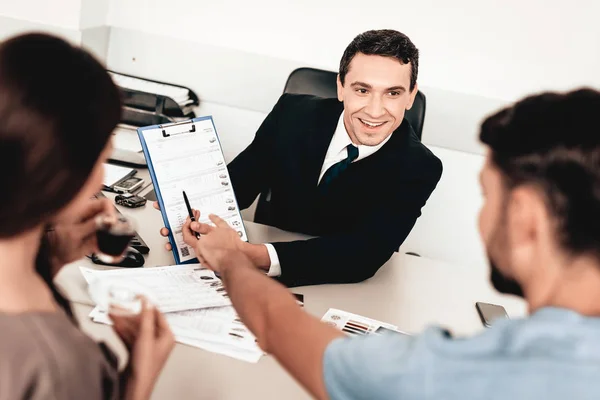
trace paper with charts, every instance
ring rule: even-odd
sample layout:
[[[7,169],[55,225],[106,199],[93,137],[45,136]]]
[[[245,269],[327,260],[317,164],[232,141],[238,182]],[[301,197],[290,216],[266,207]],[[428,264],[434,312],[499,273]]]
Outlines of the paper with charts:
[[[147,268],[129,269],[95,270],[90,268],[80,267],[81,272],[91,288],[96,287],[96,281],[107,282],[107,286],[97,286],[101,291],[104,287],[108,289],[111,283],[126,288],[144,295],[161,311],[165,313],[169,312],[225,306],[231,305],[231,301],[222,287],[220,280],[215,277],[213,272],[200,266],[200,264],[183,265]],[[97,305],[108,304],[108,300],[103,297],[109,297],[109,291],[105,290],[95,295],[90,293]]]
[[[108,324],[112,323],[108,315],[109,301],[111,288],[141,294],[162,311],[174,334],[177,342],[256,364],[263,354],[262,350],[257,345],[255,337],[241,321],[231,304],[221,280],[215,277],[213,272],[196,264],[133,269],[98,270],[90,268],[80,267],[83,276],[89,285],[90,296],[97,305],[88,316],[96,323]]]
[[[393,325],[337,309],[330,308],[322,318],[321,321],[327,324],[335,327],[350,336],[359,336],[372,334],[393,333],[408,335],[408,333],[398,330],[398,327]]]
[[[174,335],[177,342],[252,363],[257,363],[264,353],[257,345],[255,338],[246,326],[242,324],[232,306],[223,306],[225,307],[209,308],[176,312],[166,313],[165,317]],[[94,322],[108,325],[112,324],[107,312],[96,306],[88,316]]]
[[[193,249],[185,244],[182,233],[182,227],[188,214],[182,194],[184,190],[189,198],[191,207],[201,211],[200,221],[207,223],[209,214],[215,214],[227,221],[238,233],[243,241],[247,241],[247,237],[220,144],[212,119],[208,118],[182,125],[177,133],[164,137],[161,128],[142,130],[154,172],[156,182],[153,182],[159,189],[169,226],[171,227],[180,262],[196,259]]]

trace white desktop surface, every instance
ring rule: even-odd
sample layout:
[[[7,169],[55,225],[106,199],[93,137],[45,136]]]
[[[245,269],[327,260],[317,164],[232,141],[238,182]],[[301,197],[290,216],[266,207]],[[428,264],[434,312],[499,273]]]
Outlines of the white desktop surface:
[[[294,292],[305,294],[305,310],[319,319],[330,308],[337,308],[391,323],[410,333],[418,333],[430,324],[440,324],[456,335],[474,334],[483,329],[475,308],[476,300],[503,305],[512,319],[526,315],[526,305],[521,299],[496,293],[488,282],[488,269],[486,265],[471,266],[450,264],[435,260],[396,253],[378,272],[373,278],[358,284],[317,286],[294,288]],[[277,363],[272,356],[263,357],[257,364],[250,364],[177,343],[155,388],[152,399],[307,399],[308,395]],[[124,348],[109,326],[92,323],[86,316],[92,309],[85,282],[79,271],[78,266],[96,266],[86,259],[67,266],[57,275],[57,283],[73,303],[74,310],[83,330],[95,338],[107,342],[118,354],[122,362],[127,358]],[[119,208],[123,213],[134,218],[138,225],[138,232],[151,249],[144,267],[174,264],[172,253],[164,250],[165,239],[158,232],[162,224],[161,214],[149,202],[145,207],[138,209]],[[300,239],[306,237],[246,221],[248,235],[252,243]],[[147,178],[147,170],[141,170],[138,175]]]

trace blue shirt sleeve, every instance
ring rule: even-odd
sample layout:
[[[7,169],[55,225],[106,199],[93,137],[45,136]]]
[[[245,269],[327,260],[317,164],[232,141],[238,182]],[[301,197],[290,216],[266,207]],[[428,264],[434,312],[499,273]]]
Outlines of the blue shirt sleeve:
[[[390,333],[381,335],[375,335],[353,338],[339,338],[330,343],[325,352],[324,359],[324,379],[327,391],[331,399],[347,400],[399,398],[398,387],[402,383],[398,380],[406,379],[406,374],[410,375],[410,360],[415,350],[416,337]],[[412,380],[412,384],[419,384]]]

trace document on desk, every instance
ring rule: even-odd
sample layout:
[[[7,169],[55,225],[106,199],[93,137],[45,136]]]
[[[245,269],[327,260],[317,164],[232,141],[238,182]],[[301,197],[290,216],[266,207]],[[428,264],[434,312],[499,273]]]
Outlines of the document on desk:
[[[173,248],[173,253],[177,264],[191,262],[196,258],[193,248],[183,242],[182,227],[188,215],[183,196],[185,190],[192,207],[201,211],[200,222],[210,223],[209,214],[217,215],[229,223],[231,227],[237,231],[243,241],[247,241],[247,236],[212,117],[201,117],[192,120],[163,126],[159,125],[138,129],[138,134],[144,151],[163,217],[165,225],[171,232],[169,239]]]
[[[257,362],[263,353],[256,343],[255,336],[239,321],[236,311],[230,306],[225,306],[205,309],[166,313],[165,317],[178,342],[249,362]],[[109,325],[112,324],[107,312],[96,306],[88,316],[95,322]]]
[[[331,308],[326,312],[321,321],[337,328],[350,336],[359,336],[385,332],[391,332],[408,335],[408,334],[399,330],[396,326],[355,314],[340,310]]]
[[[225,317],[217,315],[213,312],[207,313],[203,310],[190,310],[176,313],[167,314],[167,318],[171,327],[176,334],[181,336],[213,342],[227,344],[250,350],[259,350],[254,335],[235,317]]]
[[[230,345],[252,351],[260,351],[256,343],[255,337],[248,329],[238,318],[232,306],[210,308],[166,313],[165,317],[176,336],[182,336],[192,339]],[[92,311],[89,316],[94,322],[106,324],[112,324],[107,312],[102,310],[96,306]]]
[[[97,280],[104,280],[109,283],[114,283],[123,288],[131,287],[134,292],[143,287],[142,294],[146,294],[158,309],[164,313],[231,305],[230,301],[220,280],[215,277],[212,271],[201,268],[199,264],[186,265],[132,269],[96,270],[88,268],[80,267],[83,276],[90,285]],[[108,291],[95,296],[101,298],[96,302],[104,305],[110,303],[102,296],[108,296]]]

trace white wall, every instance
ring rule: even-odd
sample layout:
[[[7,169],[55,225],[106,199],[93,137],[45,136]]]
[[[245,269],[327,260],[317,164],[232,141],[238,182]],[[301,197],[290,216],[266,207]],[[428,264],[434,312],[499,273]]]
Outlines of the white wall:
[[[33,31],[51,34],[58,36],[74,44],[81,44],[81,32],[77,29],[70,29],[23,20],[10,17],[0,16],[0,40]]]
[[[216,1],[195,0],[112,0],[108,20],[110,25],[175,38],[225,47],[336,70],[343,49],[358,32],[375,28],[393,28],[407,33],[421,50],[420,83],[426,86],[506,100],[513,100],[525,94],[545,89],[565,89],[581,85],[600,85],[600,26],[596,23],[600,11],[600,2],[595,0],[575,0],[567,2],[560,0],[455,0],[450,2],[442,0],[382,0],[371,2],[360,0],[258,0],[249,1],[229,0]]]
[[[415,226],[401,247],[401,251],[406,252],[411,251],[425,257],[443,260],[451,263],[469,266],[486,265],[487,261],[478,229],[478,215],[483,199],[479,183],[479,173],[485,161],[484,156],[472,154],[431,146],[430,150],[442,161],[444,170],[441,180],[423,208],[421,217],[417,221]]]
[[[45,0],[0,0],[0,40],[20,34],[33,31],[43,32],[56,35],[78,45],[81,41],[81,34],[79,30],[79,24],[81,8],[81,0],[55,0],[51,1]]]
[[[79,28],[81,5],[81,0],[0,0],[0,16],[42,24],[67,29],[75,30]]]
[[[47,33],[59,36],[75,44],[84,46],[102,60],[105,60],[108,49],[109,29],[106,25],[110,0],[0,0],[0,40],[16,35],[34,31]]]
[[[81,8],[79,20],[79,25],[80,29],[85,29],[99,27],[103,27],[107,25],[107,21],[110,3],[109,0],[79,0],[81,3],[80,9]]]

